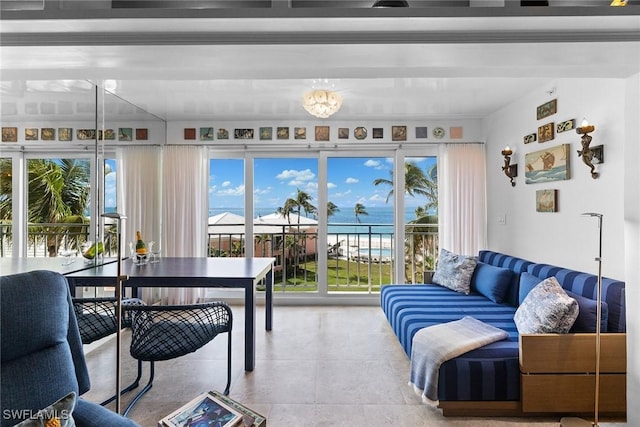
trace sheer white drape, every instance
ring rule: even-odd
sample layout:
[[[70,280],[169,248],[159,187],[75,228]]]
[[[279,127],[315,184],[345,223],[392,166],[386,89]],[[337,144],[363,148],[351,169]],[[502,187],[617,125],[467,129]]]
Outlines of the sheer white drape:
[[[123,242],[126,255],[129,256],[129,243],[132,242],[135,246],[136,231],[140,231],[145,241],[158,240],[161,234],[161,194],[159,185],[161,178],[160,174],[162,153],[160,146],[152,147],[124,147],[119,152],[120,156],[119,160],[121,175],[118,181],[118,194],[120,210],[127,218],[123,222]],[[143,289],[142,296],[145,301],[154,302],[160,298],[161,292],[156,289]]]
[[[162,248],[163,256],[176,257],[202,257],[207,256],[206,250],[207,224],[207,156],[205,147],[187,146],[167,146],[164,150],[162,173],[163,215],[163,235]],[[170,288],[167,292],[167,304],[181,304],[197,302],[198,298],[204,295],[203,290],[194,288]]]
[[[442,144],[439,149],[438,183],[439,203],[439,231],[440,247],[455,253],[470,255],[477,255],[478,251],[486,248],[486,216],[486,175],[485,148],[483,144]]]
[[[129,251],[128,242],[135,242],[135,232],[139,230],[145,241],[156,240],[160,237],[160,225],[161,217],[160,208],[161,204],[159,187],[161,162],[161,147],[125,147],[120,151],[121,179],[117,180],[119,188],[118,195],[120,199],[118,205],[122,207],[121,211],[127,218],[123,223],[123,239],[125,251]]]

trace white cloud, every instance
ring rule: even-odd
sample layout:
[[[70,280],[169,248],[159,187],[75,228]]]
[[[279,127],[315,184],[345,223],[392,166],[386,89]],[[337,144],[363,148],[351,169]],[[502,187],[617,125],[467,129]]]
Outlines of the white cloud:
[[[329,182],[327,184],[327,188],[336,188],[337,186],[336,184]]]
[[[359,179],[351,177],[348,177],[345,181],[346,184],[354,184],[359,182]]]
[[[364,162],[364,166],[373,168],[379,170],[385,169],[385,166],[378,160],[368,159],[368,160]]]
[[[380,201],[384,202],[386,199],[380,195],[379,194],[375,194],[370,197],[369,196],[369,201],[372,201],[376,202]]]
[[[233,188],[229,188],[215,192],[215,194],[222,196],[240,196],[244,195],[245,189],[244,183],[243,185],[240,185]]]
[[[288,185],[297,186],[302,185],[302,183],[315,179],[315,175],[309,168],[304,170],[284,170],[277,175],[276,178],[282,181],[290,180]]]
[[[351,190],[348,190],[344,192],[339,192],[335,193],[334,197],[343,197],[349,195],[351,192]]]
[[[227,187],[231,185],[231,182],[229,181],[225,181],[220,185],[223,187]]]

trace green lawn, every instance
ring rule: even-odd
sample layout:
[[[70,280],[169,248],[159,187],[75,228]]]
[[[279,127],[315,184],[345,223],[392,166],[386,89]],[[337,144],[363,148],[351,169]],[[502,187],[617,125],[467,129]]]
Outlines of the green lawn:
[[[330,292],[368,292],[368,265],[365,263],[360,263],[339,259],[329,259],[328,274],[328,284]],[[275,279],[275,292],[287,291],[288,292],[302,292],[317,291],[316,279],[317,277],[317,264],[314,260],[299,265],[294,275],[290,270],[283,290],[283,285],[281,275],[276,274]],[[388,264],[371,264],[371,275],[372,291],[377,292],[380,288],[380,283],[386,284],[391,282],[391,266]]]

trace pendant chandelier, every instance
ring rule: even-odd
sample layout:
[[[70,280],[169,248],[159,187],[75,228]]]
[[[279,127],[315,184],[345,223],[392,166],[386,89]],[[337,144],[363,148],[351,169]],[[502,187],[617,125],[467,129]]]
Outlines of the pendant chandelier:
[[[307,112],[316,117],[321,118],[327,118],[334,114],[341,108],[343,99],[341,95],[335,91],[323,89],[315,89],[304,94],[303,99],[303,106]]]

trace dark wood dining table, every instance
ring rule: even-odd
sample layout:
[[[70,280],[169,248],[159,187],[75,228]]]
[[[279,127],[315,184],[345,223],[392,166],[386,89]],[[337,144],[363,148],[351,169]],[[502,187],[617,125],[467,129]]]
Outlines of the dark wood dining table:
[[[162,257],[160,262],[136,265],[129,259],[123,260],[121,274],[128,277],[123,283],[123,288],[132,288],[132,294],[138,296],[142,288],[172,287],[177,288],[206,288],[211,287],[244,289],[245,299],[245,371],[253,371],[255,364],[256,338],[256,286],[264,280],[266,289],[265,296],[265,330],[270,331],[272,326],[273,266],[275,259],[270,257],[238,258],[207,257],[181,258]],[[73,295],[77,286],[117,286],[117,262],[108,259],[101,265],[96,266],[84,264],[81,259],[65,267],[61,258],[5,258],[0,264],[3,275],[38,269],[45,269],[57,271],[66,276]]]

